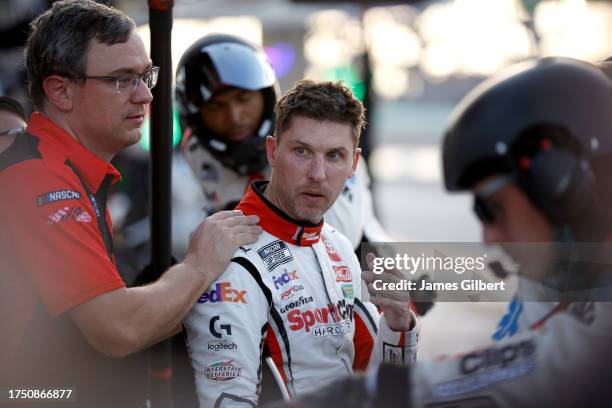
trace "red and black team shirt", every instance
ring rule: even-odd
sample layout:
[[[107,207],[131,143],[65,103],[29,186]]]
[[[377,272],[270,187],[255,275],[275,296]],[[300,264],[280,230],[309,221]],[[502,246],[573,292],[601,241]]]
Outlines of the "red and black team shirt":
[[[25,132],[17,136],[15,140],[0,156],[0,216],[3,220],[0,230],[0,320],[2,327],[0,338],[0,385],[28,386],[49,385],[77,387],[77,398],[82,404],[89,393],[109,394],[100,390],[105,377],[119,381],[122,373],[113,373],[116,361],[104,357],[91,348],[68,316],[70,309],[99,295],[125,286],[114,264],[111,220],[106,207],[106,199],[109,189],[121,176],[112,165],[96,156],[42,114],[34,113]],[[116,397],[120,402],[125,395]],[[112,403],[108,400],[100,404]]]

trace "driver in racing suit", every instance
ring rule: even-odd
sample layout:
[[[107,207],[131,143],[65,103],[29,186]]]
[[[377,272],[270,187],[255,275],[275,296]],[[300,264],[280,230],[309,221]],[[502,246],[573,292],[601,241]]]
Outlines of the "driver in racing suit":
[[[408,369],[382,367],[371,371],[365,376],[340,381],[292,403],[279,403],[273,407],[318,407],[332,403],[339,407],[437,407],[596,406],[609,405],[607,398],[612,372],[612,315],[610,265],[612,184],[610,180],[610,160],[612,153],[612,84],[599,70],[587,63],[567,58],[547,58],[524,63],[478,86],[457,107],[444,141],[443,157],[446,188],[452,191],[471,189],[475,197],[474,209],[482,223],[485,243],[532,243],[555,242],[553,256],[546,262],[522,263],[520,285],[516,296],[493,336],[497,342],[462,354],[430,361],[420,361]],[[503,245],[519,263],[526,260],[512,245]],[[586,259],[576,255],[585,246],[592,256]],[[541,292],[549,294],[545,299],[538,296]]]
[[[417,319],[406,304],[387,299],[372,298],[372,302],[383,310],[382,318],[372,303],[361,301],[361,269],[349,240],[323,220],[323,215],[341,193],[345,180],[354,174],[359,157],[358,140],[363,123],[363,108],[347,88],[339,84],[300,81],[277,103],[276,134],[266,139],[267,155],[272,168],[271,180],[252,183],[237,208],[248,214],[257,214],[264,231],[256,243],[239,249],[225,273],[200,298],[184,322],[189,351],[195,373],[196,385],[201,406],[253,406],[257,403],[262,367],[262,348],[267,344],[289,394],[295,396],[311,391],[335,379],[384,361],[396,364],[409,364],[415,361],[418,335]]]
[[[201,186],[205,197],[204,210],[208,213],[234,208],[253,180],[269,179],[270,173],[265,151],[265,137],[273,133],[274,108],[278,95],[278,82],[264,52],[258,47],[234,36],[216,34],[206,36],[198,40],[185,52],[178,65],[176,83],[176,101],[184,134],[182,145],[185,158]],[[325,216],[326,222],[340,230],[357,250],[361,241],[372,242],[389,242],[389,238],[374,214],[367,167],[361,157],[355,175],[347,180],[340,196]]]

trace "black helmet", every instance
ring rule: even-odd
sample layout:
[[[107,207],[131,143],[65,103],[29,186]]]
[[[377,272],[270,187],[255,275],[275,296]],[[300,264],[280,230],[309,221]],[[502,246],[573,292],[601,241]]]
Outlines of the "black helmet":
[[[231,35],[216,34],[203,37],[194,43],[183,55],[178,65],[176,77],[176,100],[182,131],[189,127],[198,138],[202,146],[208,150],[224,165],[243,175],[264,169],[267,164],[265,149],[265,137],[273,132],[274,118],[274,108],[278,95],[278,85],[272,68],[263,50],[255,45]],[[230,143],[214,133],[204,125],[200,115],[200,107],[211,98],[216,91],[228,87],[233,87],[249,90],[262,90],[264,95],[264,113],[257,133],[243,141]]]
[[[610,195],[609,176],[600,171],[601,163],[608,163],[612,152],[612,84],[600,70],[590,64],[569,58],[546,58],[518,64],[499,75],[482,83],[466,96],[453,112],[443,145],[443,163],[446,188],[451,191],[468,189],[488,175],[499,173],[509,174],[517,184],[544,213],[554,225],[585,223],[575,222],[586,214],[594,215],[603,212],[602,195]]]

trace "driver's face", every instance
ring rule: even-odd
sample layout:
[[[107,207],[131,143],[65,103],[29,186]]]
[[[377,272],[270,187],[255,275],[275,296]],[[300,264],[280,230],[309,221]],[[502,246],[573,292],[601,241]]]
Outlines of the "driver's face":
[[[546,277],[550,270],[555,254],[555,246],[551,242],[553,238],[552,228],[545,215],[537,208],[533,204],[523,191],[515,183],[509,183],[486,198],[488,206],[491,210],[491,217],[488,221],[482,220],[483,241],[488,245],[499,244],[521,267],[521,273],[531,279],[540,281]],[[485,187],[496,176],[492,176],[483,180],[475,186],[473,190],[474,194],[481,194]]]
[[[252,91],[236,88],[230,88],[215,93],[211,99],[202,106],[200,113],[204,124],[216,135],[230,142],[238,142],[247,139],[256,133],[261,122],[264,110],[264,97],[262,91]]]
[[[545,216],[539,209],[535,207],[519,187],[512,183],[505,186],[494,193],[487,199],[495,210],[494,219],[489,222],[483,222],[483,241],[488,244],[511,242],[549,242],[552,238],[551,227]],[[489,177],[474,186],[474,193],[479,194],[483,186],[494,177]]]

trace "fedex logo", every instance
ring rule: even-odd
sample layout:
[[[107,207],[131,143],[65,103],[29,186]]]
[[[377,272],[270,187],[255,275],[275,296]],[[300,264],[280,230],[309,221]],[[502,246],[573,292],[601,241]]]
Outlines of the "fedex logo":
[[[329,304],[325,307],[319,308],[314,308],[310,310],[303,311],[299,309],[295,309],[289,312],[287,316],[288,321],[290,324],[289,328],[293,331],[298,331],[304,329],[308,334],[313,326],[322,324],[333,323],[338,323],[347,320],[352,320],[353,316],[353,305],[348,303],[344,300],[340,300],[337,304]]]
[[[228,302],[242,303],[246,304],[245,296],[248,291],[244,291],[233,289],[230,282],[222,282],[215,284],[214,288],[209,292],[204,292],[197,302],[200,303],[204,303],[211,302],[209,303]]]
[[[273,275],[272,280],[274,284],[276,289],[278,289],[285,284],[298,279],[297,272],[298,271],[291,271],[293,272],[284,271],[286,272],[278,277],[274,276]]]

